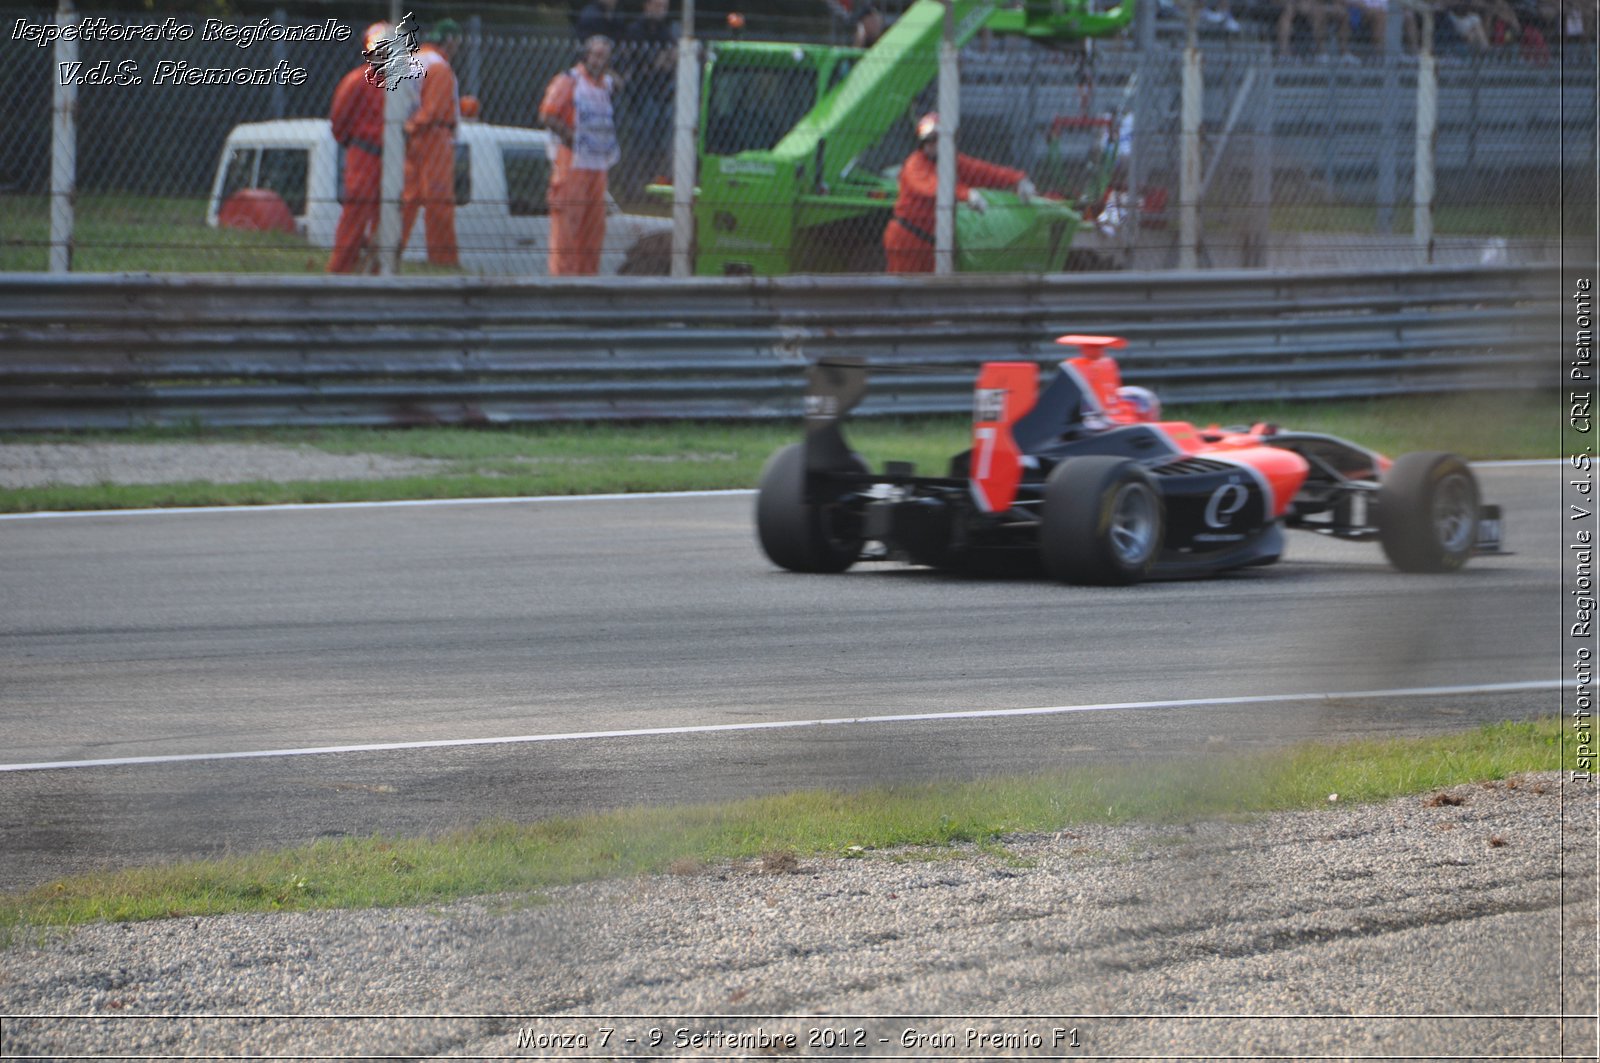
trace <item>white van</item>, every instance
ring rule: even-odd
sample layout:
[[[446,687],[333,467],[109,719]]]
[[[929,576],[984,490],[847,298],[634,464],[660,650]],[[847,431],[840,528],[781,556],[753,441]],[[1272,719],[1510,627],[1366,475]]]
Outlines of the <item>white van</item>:
[[[464,270],[495,275],[542,275],[548,272],[549,229],[547,190],[551,165],[547,154],[547,131],[466,121],[458,125],[455,176],[457,245]],[[296,230],[314,246],[331,250],[341,209],[343,150],[335,143],[328,120],[305,118],[239,124],[228,134],[216,172],[207,213],[207,224],[216,228],[222,204],[239,189],[267,189],[277,194],[289,208]],[[601,274],[668,273],[672,220],[624,213],[611,200],[600,267]],[[404,256],[406,261],[426,261],[423,218],[415,222]]]

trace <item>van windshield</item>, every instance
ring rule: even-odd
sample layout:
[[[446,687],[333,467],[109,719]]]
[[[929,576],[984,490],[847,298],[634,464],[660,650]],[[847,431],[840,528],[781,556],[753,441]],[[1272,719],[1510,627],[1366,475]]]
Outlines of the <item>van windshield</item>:
[[[229,198],[242,189],[254,187],[259,151],[253,148],[235,148],[229,156],[225,171],[220,197],[221,202],[226,202]]]
[[[261,151],[257,182],[256,187],[265,188],[277,193],[284,201],[293,215],[300,216],[306,213],[309,151],[302,149],[279,148],[266,148]]]
[[[282,199],[293,216],[303,216],[306,212],[308,193],[309,151],[301,148],[234,148],[227,161],[220,199],[224,202],[241,189],[266,189],[275,193]]]

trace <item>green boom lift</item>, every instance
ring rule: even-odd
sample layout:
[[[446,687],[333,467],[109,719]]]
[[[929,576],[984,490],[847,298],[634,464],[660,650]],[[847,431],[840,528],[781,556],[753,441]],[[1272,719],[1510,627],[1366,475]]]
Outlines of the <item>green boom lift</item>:
[[[946,4],[939,0],[916,0],[870,49],[768,42],[721,41],[711,50],[703,75],[695,212],[697,271],[701,276],[881,270],[880,236],[896,195],[896,184],[868,163],[869,153],[894,129],[910,130],[912,104],[937,75]],[[1071,203],[1038,198],[1026,205],[1010,192],[985,193],[994,208],[982,215],[965,210],[957,212],[957,268],[966,271],[1057,271],[1065,268],[1067,253],[1082,219]],[[1125,0],[1104,11],[1092,10],[1093,0],[1032,0],[1002,7],[999,0],[952,0],[957,47],[984,28],[1053,43],[1116,34],[1133,18],[1135,0]],[[910,149],[909,134],[890,142],[905,145],[895,163]]]

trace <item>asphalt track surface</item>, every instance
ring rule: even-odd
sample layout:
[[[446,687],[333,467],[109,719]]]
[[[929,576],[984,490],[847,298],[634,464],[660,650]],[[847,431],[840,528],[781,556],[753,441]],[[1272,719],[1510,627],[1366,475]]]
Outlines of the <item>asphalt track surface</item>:
[[[1032,579],[965,579],[897,565],[862,566],[842,576],[798,576],[772,568],[753,543],[750,495],[464,505],[100,515],[0,521],[0,885],[16,889],[74,871],[293,844],[326,837],[441,830],[496,816],[523,820],[629,804],[713,800],[770,792],[1055,768],[1093,760],[1125,761],[1131,770],[1166,770],[1187,758],[1303,740],[1420,733],[1559,712],[1557,690],[1502,688],[1561,679],[1561,469],[1544,465],[1480,469],[1485,498],[1505,507],[1509,555],[1479,558],[1462,573],[1437,578],[1393,572],[1376,547],[1293,534],[1282,564],[1204,581],[1089,590]],[[718,731],[730,725],[1055,707],[1122,706],[1078,711]],[[1239,701],[1270,696],[1496,686],[1488,692]],[[331,747],[343,752],[182,761],[163,758]],[[154,758],[152,762],[15,770],[37,764]],[[589,734],[555,741],[483,741]]]

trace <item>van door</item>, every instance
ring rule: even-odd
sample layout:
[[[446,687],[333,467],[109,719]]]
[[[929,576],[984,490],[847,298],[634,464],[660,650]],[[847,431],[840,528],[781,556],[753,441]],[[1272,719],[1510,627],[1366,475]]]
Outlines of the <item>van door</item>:
[[[543,145],[524,145],[502,144],[500,151],[506,190],[506,200],[514,246],[514,262],[509,262],[505,273],[544,275],[548,272],[550,230],[548,194],[552,164]]]

